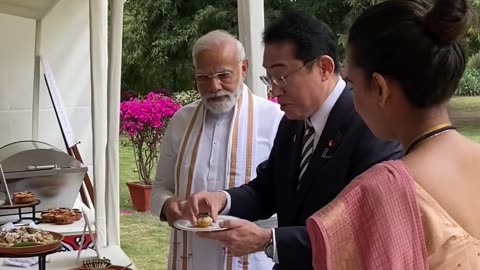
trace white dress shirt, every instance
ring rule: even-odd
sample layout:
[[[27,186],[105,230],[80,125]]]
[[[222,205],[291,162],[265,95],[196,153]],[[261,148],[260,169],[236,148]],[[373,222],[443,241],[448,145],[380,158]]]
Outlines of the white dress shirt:
[[[310,117],[310,121],[315,131],[314,138],[314,148],[317,145],[325,126],[330,113],[335,104],[342,93],[344,88],[346,87],[346,82],[340,78],[335,87],[319,109],[314,113]]]
[[[216,191],[224,189],[226,180],[227,156],[229,133],[234,111],[233,108],[230,112],[222,114],[215,114],[209,111],[207,111],[205,122],[205,127],[201,139],[199,152],[207,154],[204,159],[203,157],[197,161],[197,165],[201,171],[205,172],[205,188],[199,190]]]
[[[197,165],[201,172],[204,172],[203,182],[197,182],[201,179],[196,179],[195,184],[200,190],[215,191],[224,189],[226,171],[227,151],[230,126],[232,122],[234,110],[223,114],[217,114],[207,111],[203,136],[201,136],[200,148],[199,151],[206,157],[197,160]],[[152,212],[160,216],[164,204],[167,199],[174,196],[175,188],[174,175],[178,149],[181,137],[176,133],[168,129],[162,142],[161,154],[156,171],[156,178],[153,184],[153,189],[158,190],[162,190],[162,192],[152,192],[152,196],[155,203],[152,204]]]

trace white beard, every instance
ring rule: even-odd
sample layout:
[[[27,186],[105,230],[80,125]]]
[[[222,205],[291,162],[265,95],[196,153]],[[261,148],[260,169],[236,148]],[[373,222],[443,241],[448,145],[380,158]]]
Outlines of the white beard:
[[[202,98],[208,110],[215,114],[222,114],[230,111],[235,105],[241,93],[243,82],[241,82],[235,93],[225,90],[221,90],[215,93],[209,93],[205,94]]]

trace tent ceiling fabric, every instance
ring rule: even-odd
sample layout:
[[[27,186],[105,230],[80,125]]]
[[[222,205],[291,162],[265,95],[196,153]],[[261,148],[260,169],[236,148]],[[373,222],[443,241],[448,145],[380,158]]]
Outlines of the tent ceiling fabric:
[[[48,12],[56,5],[59,0],[0,0],[0,13],[2,13],[16,16],[39,20],[43,19]]]

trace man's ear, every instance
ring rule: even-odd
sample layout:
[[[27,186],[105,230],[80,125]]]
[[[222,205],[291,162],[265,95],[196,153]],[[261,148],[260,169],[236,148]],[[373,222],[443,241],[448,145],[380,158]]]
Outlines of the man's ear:
[[[244,79],[244,81],[247,77],[248,72],[249,62],[248,58],[244,58],[246,59],[242,60],[242,64],[241,69],[242,75]]]
[[[316,62],[317,66],[318,66],[322,77],[322,81],[325,81],[329,79],[332,74],[334,74],[335,70],[335,63],[333,59],[330,56],[324,55],[320,57],[319,58]]]
[[[378,94],[378,103],[381,108],[384,108],[385,105],[388,101],[390,97],[391,93],[391,89],[390,89],[386,80],[385,77],[380,74],[376,72],[375,71],[372,75],[372,86],[375,92],[376,90]]]

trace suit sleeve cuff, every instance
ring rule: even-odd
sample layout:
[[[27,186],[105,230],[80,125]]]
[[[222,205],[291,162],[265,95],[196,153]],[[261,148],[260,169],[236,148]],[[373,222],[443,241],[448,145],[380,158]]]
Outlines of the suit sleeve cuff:
[[[226,205],[224,209],[220,214],[221,215],[228,215],[230,211],[231,207],[231,197],[229,193],[225,191],[220,191],[223,192],[225,194],[226,198]]]
[[[168,193],[163,194],[152,194],[151,203],[151,213],[155,214],[153,215],[159,216],[162,220],[162,214],[164,205],[167,200],[174,196],[174,194],[170,193]],[[163,220],[166,221],[166,220],[167,219]]]
[[[279,264],[279,260],[277,251],[276,242],[275,232],[275,228],[272,228],[272,232],[273,248],[273,259],[272,259],[274,263]]]

